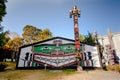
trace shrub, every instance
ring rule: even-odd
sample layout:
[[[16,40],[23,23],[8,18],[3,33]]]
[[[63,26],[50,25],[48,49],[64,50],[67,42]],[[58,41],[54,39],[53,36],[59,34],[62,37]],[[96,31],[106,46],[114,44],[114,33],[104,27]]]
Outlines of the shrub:
[[[120,73],[120,64],[115,64],[117,65],[109,65],[105,68],[109,71],[116,71]]]
[[[0,71],[4,71],[5,69],[8,65],[4,62],[0,62]]]

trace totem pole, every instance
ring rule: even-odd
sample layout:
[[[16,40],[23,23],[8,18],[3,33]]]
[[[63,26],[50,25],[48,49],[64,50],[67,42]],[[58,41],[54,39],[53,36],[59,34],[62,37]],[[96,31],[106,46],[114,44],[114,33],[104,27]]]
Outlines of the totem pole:
[[[79,34],[78,21],[78,17],[80,17],[80,9],[79,11],[75,5],[73,8],[73,10],[70,10],[70,17],[71,19],[73,14],[74,25],[74,29],[75,41],[75,52],[77,60],[77,71],[81,71],[82,69],[82,67],[80,65],[81,58],[80,47],[80,43]]]
[[[109,41],[110,44],[112,49],[116,49],[114,47],[113,39],[111,38],[113,37],[109,28],[107,29],[107,33]]]
[[[109,65],[113,65],[119,62],[117,61],[116,57],[116,53],[114,44],[113,39],[113,35],[111,33],[110,29],[108,29],[107,32],[108,37],[109,41],[110,44],[108,45],[106,45],[106,50],[108,57],[108,63]]]

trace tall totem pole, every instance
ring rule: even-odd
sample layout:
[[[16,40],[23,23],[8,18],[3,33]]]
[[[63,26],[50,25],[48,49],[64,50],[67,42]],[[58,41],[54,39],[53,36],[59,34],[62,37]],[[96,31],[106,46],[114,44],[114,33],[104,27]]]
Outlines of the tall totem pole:
[[[81,71],[82,69],[82,67],[80,65],[81,58],[80,47],[80,43],[79,34],[78,21],[78,17],[80,17],[80,9],[79,11],[75,5],[73,8],[73,10],[70,10],[70,17],[71,19],[73,14],[74,25],[74,29],[75,41],[75,52],[77,60],[77,71]]]

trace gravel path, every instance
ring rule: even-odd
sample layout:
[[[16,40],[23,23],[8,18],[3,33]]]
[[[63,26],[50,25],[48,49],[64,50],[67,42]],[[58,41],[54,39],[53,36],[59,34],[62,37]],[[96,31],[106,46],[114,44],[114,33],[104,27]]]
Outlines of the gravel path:
[[[65,76],[60,79],[57,80],[120,80],[120,73],[111,71],[101,71],[97,70],[95,71],[84,72],[86,71],[82,72],[80,72],[76,74],[74,74],[70,76]]]
[[[94,71],[86,71],[78,72],[74,74],[72,74],[68,76],[69,75],[65,76],[60,76],[54,79],[59,80],[120,80],[120,73],[112,71],[104,71],[100,70],[96,70]],[[32,79],[37,80],[41,80],[39,76],[39,75],[38,71],[37,73],[35,73],[32,75],[24,77],[24,79],[22,80],[34,80]],[[47,75],[46,77],[46,80],[50,80],[52,79],[47,79]]]
[[[69,74],[62,72],[51,72],[47,71],[35,70],[12,70],[14,71],[10,71],[0,72],[0,80],[120,80],[120,73],[112,71],[94,70],[90,71],[88,71],[77,72],[70,74]]]

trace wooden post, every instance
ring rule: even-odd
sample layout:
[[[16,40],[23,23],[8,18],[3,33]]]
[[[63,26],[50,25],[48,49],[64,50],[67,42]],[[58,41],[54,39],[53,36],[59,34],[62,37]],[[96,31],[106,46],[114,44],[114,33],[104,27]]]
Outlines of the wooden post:
[[[45,70],[46,72],[47,65],[48,64],[44,64]]]

